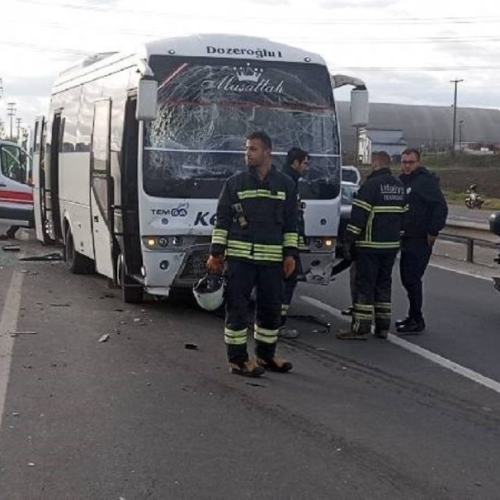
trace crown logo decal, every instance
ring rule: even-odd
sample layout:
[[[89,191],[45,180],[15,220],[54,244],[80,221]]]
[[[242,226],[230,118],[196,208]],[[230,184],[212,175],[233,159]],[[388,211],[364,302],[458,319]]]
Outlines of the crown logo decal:
[[[263,68],[252,68],[249,62],[246,66],[235,67],[236,76],[239,82],[246,82],[257,83],[261,77],[263,72]]]

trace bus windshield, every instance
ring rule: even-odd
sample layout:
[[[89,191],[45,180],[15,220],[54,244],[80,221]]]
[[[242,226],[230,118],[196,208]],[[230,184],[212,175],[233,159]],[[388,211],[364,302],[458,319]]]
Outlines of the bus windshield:
[[[182,59],[174,57],[152,56],[150,64],[159,83],[158,98],[158,116],[156,120],[145,124],[143,178],[145,192],[151,196],[185,198],[215,198],[219,195],[222,183],[231,175],[246,168],[243,155],[245,135],[258,129],[267,132],[273,140],[273,163],[280,169],[289,148],[300,147],[310,154],[310,165],[306,178],[299,184],[303,199],[330,199],[338,196],[340,189],[340,152],[336,114],[328,70],[323,66],[303,63],[250,62],[237,60],[197,58]]]

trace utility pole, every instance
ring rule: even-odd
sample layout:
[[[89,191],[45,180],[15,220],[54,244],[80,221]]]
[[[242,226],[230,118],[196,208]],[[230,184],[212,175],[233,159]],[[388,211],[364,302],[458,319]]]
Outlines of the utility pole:
[[[12,140],[13,138],[13,117],[14,117],[16,113],[16,108],[15,110],[16,103],[12,102],[11,102],[7,104],[8,108],[7,109],[7,115],[9,116],[10,120],[10,134],[9,139]]]
[[[22,119],[18,117],[19,118],[16,118],[17,141],[19,142],[21,135],[21,125]]]
[[[454,83],[454,95],[453,114],[453,118],[452,139],[452,157],[455,157],[456,132],[457,109],[457,91],[458,83],[465,81],[462,79],[458,79],[450,81],[450,83]]]
[[[464,120],[460,120],[459,123],[459,149],[462,153],[462,132]]]

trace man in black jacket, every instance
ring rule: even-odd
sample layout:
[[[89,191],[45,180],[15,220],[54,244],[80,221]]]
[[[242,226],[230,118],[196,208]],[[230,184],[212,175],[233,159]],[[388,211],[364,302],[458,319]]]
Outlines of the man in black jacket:
[[[261,376],[265,369],[281,372],[292,370],[291,362],[275,355],[281,318],[281,309],[284,278],[291,276],[295,268],[295,259],[298,254],[298,239],[297,226],[298,222],[296,190],[293,181],[287,176],[277,171],[272,164],[272,141],[265,132],[254,132],[247,137],[245,148],[245,160],[249,170],[234,175],[228,179],[224,186],[218,202],[216,222],[212,235],[212,244],[207,266],[209,272],[222,273],[225,259],[227,262],[226,313],[224,336],[231,373],[253,377]],[[254,286],[257,292],[256,315],[254,329],[256,360],[249,359],[247,348],[247,317],[250,298]]]
[[[419,334],[425,330],[425,323],[422,313],[423,297],[422,280],[431,255],[434,243],[440,231],[444,228],[448,212],[447,204],[439,185],[438,178],[420,164],[420,152],[415,149],[407,149],[402,154],[402,160],[403,172],[400,178],[405,187],[408,198],[409,208],[405,221],[405,229],[402,242],[400,266],[401,280],[407,292],[409,301],[409,310],[408,315],[405,319],[396,322],[397,330],[399,334]]]
[[[302,203],[299,192],[299,180],[307,172],[309,161],[308,153],[300,148],[294,147],[288,151],[286,161],[284,166],[282,172],[293,180],[295,184],[297,193],[298,215],[299,216],[298,223],[299,247],[305,245],[305,229]],[[279,337],[283,338],[292,339],[297,338],[299,333],[296,329],[288,328],[286,326],[287,315],[297,283],[298,275],[302,273],[302,269],[299,257],[297,255],[295,271],[289,278],[285,278],[284,285],[284,294],[281,312],[281,326],[279,332]]]
[[[391,304],[392,270],[400,244],[401,233],[406,205],[405,191],[402,183],[390,171],[390,156],[384,151],[372,154],[372,172],[360,189],[352,204],[351,220],[347,227],[344,248],[344,257],[349,261],[355,244],[356,255],[355,300],[351,330],[338,332],[337,337],[343,340],[365,340],[370,333],[374,319],[376,336],[383,339],[387,338],[391,321]]]

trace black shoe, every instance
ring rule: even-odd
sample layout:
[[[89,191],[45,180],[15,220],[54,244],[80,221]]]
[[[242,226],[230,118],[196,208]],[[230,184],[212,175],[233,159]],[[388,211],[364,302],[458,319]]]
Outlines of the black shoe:
[[[409,319],[411,318],[407,317],[404,319],[396,320],[395,322],[395,326],[398,328],[403,326],[411,320]]]
[[[423,319],[417,320],[412,319],[403,325],[397,328],[397,333],[403,335],[417,335],[421,333],[425,330],[426,325]]]

